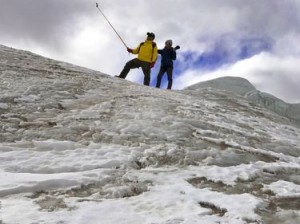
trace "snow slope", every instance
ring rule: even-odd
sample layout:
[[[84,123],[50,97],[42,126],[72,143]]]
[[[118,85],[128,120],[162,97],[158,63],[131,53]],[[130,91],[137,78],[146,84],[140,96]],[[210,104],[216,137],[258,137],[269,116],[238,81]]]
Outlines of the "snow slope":
[[[287,103],[280,99],[272,95],[258,90],[247,80],[243,78],[237,77],[222,77],[216,79],[203,82],[187,87],[186,89],[195,90],[202,88],[211,88],[230,91],[243,96],[250,100],[254,103],[262,106],[280,115],[291,119],[300,125],[300,103],[296,104],[291,104]]]
[[[175,91],[168,91],[139,85],[94,71],[38,56],[29,52],[12,49],[0,45],[0,200],[1,204],[0,219],[4,224],[34,224],[38,223],[57,224],[73,223],[84,224],[109,224],[113,223],[148,224],[198,224],[228,223],[232,224],[265,223],[282,223],[291,224],[300,222],[300,137],[300,130],[289,120],[252,103],[243,97],[224,90],[206,89]]]

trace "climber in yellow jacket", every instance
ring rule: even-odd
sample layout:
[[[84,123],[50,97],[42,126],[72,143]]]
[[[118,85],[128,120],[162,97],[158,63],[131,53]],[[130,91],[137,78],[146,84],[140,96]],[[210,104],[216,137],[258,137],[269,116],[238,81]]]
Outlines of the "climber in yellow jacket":
[[[141,43],[137,48],[133,49],[127,48],[127,52],[134,54],[138,54],[138,57],[127,62],[123,69],[118,77],[121,78],[125,79],[131,68],[132,69],[141,67],[144,74],[144,85],[150,86],[150,78],[151,68],[154,66],[157,59],[157,47],[155,42],[153,42],[153,41],[155,37],[154,33],[152,33],[148,32],[146,41]]]

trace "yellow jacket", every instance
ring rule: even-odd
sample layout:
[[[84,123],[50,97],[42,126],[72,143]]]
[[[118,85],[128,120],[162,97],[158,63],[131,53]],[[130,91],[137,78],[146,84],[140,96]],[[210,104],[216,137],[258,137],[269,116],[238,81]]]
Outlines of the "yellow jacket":
[[[132,53],[134,54],[138,54],[138,59],[142,61],[149,62],[149,63],[156,62],[158,53],[156,44],[155,44],[153,49],[153,44],[154,42],[147,40],[146,41],[142,43],[135,49],[133,49]]]

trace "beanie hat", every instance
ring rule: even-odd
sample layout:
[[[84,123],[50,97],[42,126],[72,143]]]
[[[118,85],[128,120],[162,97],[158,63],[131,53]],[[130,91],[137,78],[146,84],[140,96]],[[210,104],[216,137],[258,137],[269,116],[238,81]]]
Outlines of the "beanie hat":
[[[168,40],[164,43],[167,45],[172,46],[172,40]]]

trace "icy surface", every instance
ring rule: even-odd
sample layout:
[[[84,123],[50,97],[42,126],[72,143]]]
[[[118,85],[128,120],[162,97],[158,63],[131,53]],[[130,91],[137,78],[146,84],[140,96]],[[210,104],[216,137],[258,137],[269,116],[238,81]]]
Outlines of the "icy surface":
[[[0,223],[11,224],[35,224],[39,223],[56,224],[74,223],[109,224],[113,223],[124,224],[211,224],[220,223],[237,224],[260,223],[278,223],[295,224],[300,222],[300,130],[291,121],[228,91],[205,88],[195,90],[169,91],[146,87],[86,69],[41,57],[28,52],[11,49],[0,45],[0,200],[1,204]]]

